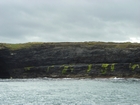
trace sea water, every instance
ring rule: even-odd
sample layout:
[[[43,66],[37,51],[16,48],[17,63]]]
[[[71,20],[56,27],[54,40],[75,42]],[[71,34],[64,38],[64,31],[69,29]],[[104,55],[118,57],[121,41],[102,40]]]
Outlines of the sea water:
[[[36,79],[0,79],[0,105],[140,105],[140,79],[131,78],[127,79],[120,78],[120,79],[116,78],[106,79],[97,78],[99,79],[67,79],[69,78],[61,79],[40,78]]]

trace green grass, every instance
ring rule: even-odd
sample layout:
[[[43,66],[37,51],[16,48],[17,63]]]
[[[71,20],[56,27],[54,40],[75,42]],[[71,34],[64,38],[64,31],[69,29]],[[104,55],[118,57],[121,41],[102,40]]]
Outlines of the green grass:
[[[66,47],[70,46],[73,47],[71,46],[84,47],[88,47],[103,48],[136,48],[140,47],[140,43],[133,43],[127,42],[123,43],[107,42],[96,42],[92,41],[94,42],[56,42],[52,43],[52,42],[47,43],[41,42],[37,42],[21,43],[14,44],[4,43],[0,43],[0,49],[5,48],[7,48],[11,50],[17,50],[25,48],[31,48],[29,47],[39,46],[43,44],[43,45],[58,47],[56,46],[60,47],[61,46]]]
[[[17,50],[27,48],[33,47],[34,46],[44,44],[40,42],[31,42],[33,43],[29,42],[31,43],[23,43],[15,44],[1,43],[0,46],[2,48],[7,48],[11,50]]]
[[[111,66],[111,71],[114,71],[115,67],[115,63],[114,62]]]
[[[64,66],[64,69],[62,70],[62,74],[66,74],[67,70],[68,70],[69,66]]]
[[[27,71],[28,71],[32,68],[34,67],[24,67],[24,70]]]
[[[69,65],[69,67],[72,73],[74,70],[74,69],[73,65]]]
[[[113,72],[115,69],[115,63],[111,64],[110,64],[104,63],[106,64],[102,64],[102,68],[101,73],[104,74],[108,71],[108,70]]]
[[[101,74],[106,74],[107,71],[105,70],[101,70]]]
[[[108,69],[109,64],[102,64],[102,68],[101,72],[102,74],[106,74],[106,73]]]
[[[139,64],[134,64],[131,66],[132,70],[135,70],[137,68],[135,67],[140,68]]]
[[[93,64],[89,64],[88,66],[87,73],[89,73],[91,71],[92,65]]]
[[[47,72],[49,72],[51,68],[54,68],[54,65],[50,66],[48,66],[47,69],[46,73]]]
[[[107,69],[107,67],[110,65],[108,64],[102,64],[102,68]]]

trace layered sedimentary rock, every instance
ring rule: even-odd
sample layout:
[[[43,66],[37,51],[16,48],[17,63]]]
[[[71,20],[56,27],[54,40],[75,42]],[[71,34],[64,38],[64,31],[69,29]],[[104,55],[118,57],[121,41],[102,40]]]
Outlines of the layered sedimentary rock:
[[[135,44],[131,43],[113,43],[93,42],[81,42],[77,43],[44,43],[32,45],[32,43],[30,47],[25,47],[16,49],[12,49],[12,44],[10,48],[5,45],[1,44],[0,53],[0,78],[26,78],[47,77],[54,77],[58,78],[69,77],[86,77],[84,78],[91,77],[91,78],[98,77],[135,77],[139,78],[140,76],[140,44],[136,43]]]

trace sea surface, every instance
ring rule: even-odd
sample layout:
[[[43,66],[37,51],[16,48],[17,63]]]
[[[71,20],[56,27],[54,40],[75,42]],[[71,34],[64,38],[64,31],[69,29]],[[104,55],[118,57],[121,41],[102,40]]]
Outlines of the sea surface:
[[[42,78],[39,78],[35,79],[0,79],[0,105],[140,105],[140,79],[132,78],[127,79],[121,78],[114,78],[104,79],[100,78],[90,79],[72,79],[68,78],[60,79]]]

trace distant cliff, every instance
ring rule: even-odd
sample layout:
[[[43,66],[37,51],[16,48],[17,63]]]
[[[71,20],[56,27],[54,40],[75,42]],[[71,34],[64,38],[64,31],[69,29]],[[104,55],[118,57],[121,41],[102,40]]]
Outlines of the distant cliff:
[[[1,43],[0,46],[0,78],[26,78],[47,77],[60,78],[67,77],[78,78],[82,77],[85,78],[106,77],[133,77],[140,78],[140,44],[138,43],[117,43],[107,42],[109,43],[103,42],[69,42],[64,42],[60,43],[36,43],[14,44],[7,44]]]

